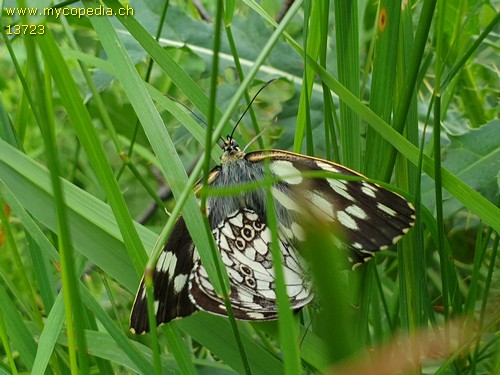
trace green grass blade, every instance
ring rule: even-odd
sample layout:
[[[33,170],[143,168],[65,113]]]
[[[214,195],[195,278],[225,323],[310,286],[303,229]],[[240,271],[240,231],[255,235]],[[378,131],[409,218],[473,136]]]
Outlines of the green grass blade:
[[[120,327],[119,328],[107,313],[99,304],[86,288],[80,285],[81,292],[84,304],[86,305],[88,309],[94,313],[96,317],[101,323],[109,334],[113,339],[117,346],[124,355],[131,359],[134,363],[143,373],[148,374],[153,373],[153,368],[147,359],[136,350],[131,341],[127,337]]]
[[[398,48],[394,47],[398,45],[400,22],[401,2],[397,0],[382,0],[379,4],[377,28],[374,36],[375,40],[374,57],[372,73],[372,82],[370,90],[370,108],[388,123],[390,122],[393,102],[392,98],[396,95],[395,86]],[[368,176],[376,177],[379,171],[379,167],[386,156],[385,150],[388,145],[372,128],[368,128],[366,138],[366,149],[365,154],[370,157],[365,157],[364,170]]]
[[[10,368],[12,374],[17,375],[18,373],[17,367],[14,358],[12,348],[11,348],[4,319],[2,310],[0,308],[0,340],[2,344],[3,349],[6,353]]]
[[[38,123],[45,147],[45,152],[49,167],[52,188],[54,193],[55,207],[57,214],[57,223],[58,245],[60,254],[62,285],[66,315],[66,325],[69,341],[69,350],[71,371],[75,372],[80,370],[84,372],[88,371],[88,361],[85,354],[84,323],[82,315],[81,302],[78,291],[75,287],[77,283],[74,268],[74,257],[70,234],[67,223],[68,216],[64,201],[64,191],[60,179],[61,173],[59,156],[55,140],[55,124],[50,113],[52,108],[50,77],[49,69],[45,70],[44,80],[42,82],[42,71],[35,57],[36,51],[33,41],[27,41],[30,68],[34,79],[34,92],[39,101],[36,108]],[[41,40],[52,40],[49,33],[46,34]]]
[[[131,217],[112,171],[89,114],[84,105],[78,89],[55,41],[47,35],[39,39],[39,44],[47,63],[58,73],[53,76],[70,118],[80,141],[106,194],[108,200],[116,218],[132,261],[138,274],[142,273],[143,268],[146,261],[146,253],[133,225]]]
[[[271,250],[275,281],[275,289],[278,311],[278,323],[280,343],[284,358],[285,374],[302,374],[300,363],[299,349],[297,343],[298,334],[297,325],[293,318],[290,300],[287,294],[287,289],[285,283],[285,279],[283,259],[280,247],[280,239],[278,235],[278,220],[272,190],[272,183],[269,160],[266,160],[265,167],[265,173],[267,181],[264,181],[265,187],[266,212],[267,214],[266,221],[271,233]]]
[[[225,363],[232,367],[239,373],[243,373],[245,370],[232,340],[227,339],[232,336],[232,329],[228,320],[223,318],[211,315],[204,312],[200,312],[193,316],[178,321],[179,327],[189,333],[193,339],[205,346],[223,359]],[[255,341],[244,329],[240,329],[244,346],[249,359],[252,374],[280,374],[284,373],[284,369],[282,361],[271,352],[266,350]]]
[[[203,228],[203,222],[199,211],[199,207],[193,193],[189,193],[189,187],[194,185],[188,182],[186,173],[172,141],[155,106],[135,68],[107,17],[93,17],[91,21],[110,60],[113,64],[117,77],[124,89],[142,124],[151,145],[161,164],[165,178],[178,201],[182,201],[181,195],[186,194],[187,199],[182,212],[192,238],[200,254],[215,290],[220,293],[222,287],[216,276],[216,272],[206,245],[210,240]],[[156,256],[162,248],[158,247],[152,261],[156,260]],[[172,215],[170,223],[176,219],[176,215]],[[182,192],[186,190],[187,194]]]
[[[37,350],[37,346],[34,339],[25,324],[16,307],[7,293],[2,284],[0,284],[0,299],[2,302],[0,305],[0,310],[2,310],[4,323],[7,328],[7,335],[18,352],[22,359],[22,363],[29,369],[33,369],[34,360]]]
[[[47,317],[44,328],[39,337],[38,348],[35,359],[32,374],[44,374],[53,352],[56,343],[64,323],[64,306],[62,294],[59,294],[56,299]]]
[[[84,256],[130,290],[135,289],[139,282],[139,277],[135,271],[125,249],[121,235],[109,206],[83,191],[72,184],[65,182],[66,203],[70,210],[69,215],[74,248]],[[47,170],[26,155],[21,153],[0,139],[0,174],[5,185],[12,191],[16,192],[16,198],[22,206],[48,228],[54,232],[57,227],[53,216],[52,191]],[[155,238],[150,231],[137,227],[145,244],[151,248]],[[43,245],[43,241],[37,241],[46,255],[56,260],[57,258],[49,246]],[[106,252],[102,252],[102,244],[106,244]],[[27,228],[32,235],[38,231]],[[27,225],[26,219],[22,224]]]
[[[338,0],[334,1],[335,17],[335,24],[337,52],[337,65],[339,82],[357,98],[360,98],[359,49],[358,2],[350,0]],[[343,97],[340,97],[340,118],[341,122],[340,131],[342,161],[345,165],[360,171],[361,162],[360,120],[356,111],[343,101]]]

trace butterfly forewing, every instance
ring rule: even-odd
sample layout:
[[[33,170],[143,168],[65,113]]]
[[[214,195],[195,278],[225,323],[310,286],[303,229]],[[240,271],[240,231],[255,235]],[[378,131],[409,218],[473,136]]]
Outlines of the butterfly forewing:
[[[246,155],[248,162],[260,166],[265,159],[269,159],[271,173],[282,180],[273,187],[273,195],[278,206],[278,212],[285,212],[280,216],[283,234],[291,240],[301,240],[302,235],[300,222],[310,213],[313,218],[330,222],[335,230],[335,236],[344,246],[352,251],[353,263],[357,263],[370,257],[373,252],[384,249],[396,243],[409,229],[413,224],[415,219],[413,207],[401,196],[375,184],[364,181],[343,180],[339,178],[308,177],[307,173],[324,171],[342,175],[364,177],[346,167],[320,159],[277,150],[252,152]]]
[[[194,305],[191,302],[188,295],[188,279],[194,265],[195,248],[184,221],[182,215],[176,223],[172,232],[156,264],[153,277],[154,305],[157,323],[158,324],[166,323],[176,318],[190,315],[196,310]],[[147,310],[146,292],[143,279],[138,290],[131,314],[130,322],[131,330],[137,334],[149,331],[149,326]]]

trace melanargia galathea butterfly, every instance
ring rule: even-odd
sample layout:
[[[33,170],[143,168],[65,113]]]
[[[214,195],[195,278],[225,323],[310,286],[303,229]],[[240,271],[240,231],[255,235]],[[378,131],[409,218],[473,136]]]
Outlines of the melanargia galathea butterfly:
[[[349,258],[354,265],[367,261],[375,252],[392,246],[410,229],[415,219],[414,208],[402,197],[373,183],[310,175],[316,172],[327,172],[349,176],[364,177],[343,166],[324,160],[279,150],[259,151],[244,153],[229,135],[223,145],[224,151],[220,165],[211,170],[207,183],[214,187],[224,187],[264,180],[266,170],[264,161],[269,161],[269,169],[276,182],[271,188],[276,210],[281,251],[285,274],[285,281],[292,308],[297,311],[313,298],[310,282],[301,257],[296,251],[305,237],[302,224],[304,219],[313,217],[331,223],[337,242],[349,251]],[[207,201],[207,210],[213,233],[231,282],[230,300],[236,318],[244,320],[271,320],[277,318],[276,296],[274,289],[275,280],[270,248],[271,230],[266,224],[265,191],[261,188],[235,195],[210,197]],[[215,293],[182,217],[180,216],[157,262],[153,277],[155,314],[158,324],[189,315],[199,309],[221,315],[227,315],[223,302]],[[131,314],[131,330],[136,333],[149,331],[144,282],[141,282]]]

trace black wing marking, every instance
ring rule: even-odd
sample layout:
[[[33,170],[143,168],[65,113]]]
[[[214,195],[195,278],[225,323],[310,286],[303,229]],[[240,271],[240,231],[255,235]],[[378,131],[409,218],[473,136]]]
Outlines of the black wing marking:
[[[154,304],[156,312],[157,325],[166,323],[174,319],[190,315],[196,310],[188,295],[188,278],[194,265],[195,249],[193,242],[188,231],[182,215],[176,223],[172,232],[158,260],[153,274]],[[146,293],[143,279],[139,287],[132,310],[130,320],[130,325],[131,331],[137,334],[148,332],[150,328],[148,319],[147,308]]]

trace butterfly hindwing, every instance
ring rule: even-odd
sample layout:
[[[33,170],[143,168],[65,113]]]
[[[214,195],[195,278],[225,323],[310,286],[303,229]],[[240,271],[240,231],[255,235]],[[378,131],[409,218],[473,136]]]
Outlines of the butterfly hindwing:
[[[176,223],[172,232],[156,264],[153,274],[154,305],[156,316],[157,324],[166,323],[176,318],[190,315],[196,310],[195,307],[191,302],[188,295],[188,279],[194,265],[195,248],[186,226],[185,221],[181,215]],[[138,290],[131,314],[130,322],[131,330],[137,334],[149,331],[149,326],[147,310],[146,292],[143,278]]]
[[[270,246],[271,238],[271,233],[265,222],[265,218],[260,218],[256,212],[248,209],[241,209],[227,216],[214,230],[214,237],[220,250],[222,259],[228,273],[231,286],[230,301],[236,318],[244,320],[268,320],[277,318],[277,310],[275,288],[275,277]],[[312,299],[312,295],[310,282],[306,279],[303,265],[300,259],[286,242],[280,241],[280,247],[281,251],[287,291],[293,310],[298,310]],[[190,278],[189,287],[192,302],[200,309],[223,315],[227,315],[223,302],[216,294],[200,261],[197,260]]]

